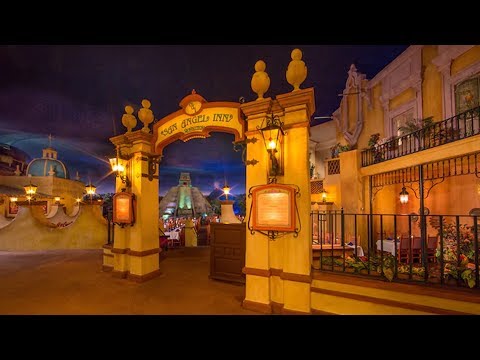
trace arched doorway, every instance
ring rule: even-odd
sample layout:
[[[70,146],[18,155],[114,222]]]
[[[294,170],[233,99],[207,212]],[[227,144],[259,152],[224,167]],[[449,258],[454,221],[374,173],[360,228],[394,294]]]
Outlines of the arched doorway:
[[[131,180],[129,191],[135,195],[136,221],[134,225],[121,228],[115,234],[115,243],[111,252],[114,260],[104,258],[104,264],[110,261],[109,265],[115,275],[137,281],[145,281],[160,274],[158,263],[158,164],[161,160],[164,148],[174,141],[204,137],[214,130],[234,134],[236,142],[244,142],[247,152],[246,186],[247,192],[255,186],[268,184],[269,180],[269,156],[258,130],[263,120],[270,111],[284,120],[286,132],[283,155],[284,167],[283,172],[277,179],[280,184],[295,184],[300,195],[296,202],[297,220],[301,228],[295,233],[289,233],[274,241],[260,232],[247,231],[244,273],[246,277],[244,307],[261,312],[310,312],[311,257],[310,194],[310,180],[308,162],[309,120],[314,111],[313,89],[296,89],[290,93],[278,95],[275,100],[263,97],[251,102],[242,104],[219,102],[208,103],[199,94],[191,93],[180,102],[181,109],[155,123],[152,134],[147,126],[154,121],[148,100],[138,114],[145,127],[141,130],[131,132],[137,122],[129,108],[124,123],[128,133],[109,139],[117,147],[126,164],[127,175]],[[120,192],[125,186],[122,179],[116,178],[116,191]],[[248,210],[253,202],[247,197],[247,215],[245,221],[249,220]]]

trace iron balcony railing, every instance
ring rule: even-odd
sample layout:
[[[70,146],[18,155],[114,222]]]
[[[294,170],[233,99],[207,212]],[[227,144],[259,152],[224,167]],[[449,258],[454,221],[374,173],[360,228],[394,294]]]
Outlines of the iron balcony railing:
[[[480,134],[480,107],[476,107],[465,112],[423,128],[409,134],[394,138],[389,141],[371,148],[362,151],[362,167],[393,159],[435,147],[472,136]]]
[[[474,289],[480,289],[479,272],[479,246],[480,216],[440,215],[360,214],[347,214],[342,211],[325,211],[323,212],[312,212],[312,266],[314,270],[348,273],[393,281],[419,282]],[[422,224],[425,230],[421,232]]]

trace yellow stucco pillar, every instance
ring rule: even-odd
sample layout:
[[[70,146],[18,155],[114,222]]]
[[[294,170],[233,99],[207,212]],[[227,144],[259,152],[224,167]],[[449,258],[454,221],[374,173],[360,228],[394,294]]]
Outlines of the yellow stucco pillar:
[[[243,306],[254,311],[266,313],[271,313],[270,278],[269,247],[269,241],[267,237],[257,232],[252,235],[248,230],[246,233],[246,248],[245,267],[243,270],[246,275],[246,287],[245,298],[243,302]],[[268,180],[267,174],[268,170],[268,160],[261,134],[257,129],[261,124],[270,106],[271,98],[257,100],[252,102],[242,104],[241,109],[246,117],[247,125],[246,138],[250,141],[247,143],[246,160],[258,163],[246,165],[246,188],[247,192],[253,186],[266,184]],[[246,202],[246,214],[245,223],[249,221],[249,210],[251,207],[251,199],[247,195]]]
[[[364,247],[368,246],[367,241],[367,217],[357,216],[356,221],[354,214],[368,213],[368,208],[369,196],[365,197],[364,181],[368,189],[368,177],[363,178],[360,172],[361,166],[361,150],[351,150],[339,154],[340,162],[340,193],[344,195],[341,199],[338,208],[344,210],[344,239],[346,243],[355,241],[356,234],[357,244]],[[355,233],[355,226],[357,231]]]
[[[311,202],[311,196],[309,166],[309,129],[311,117],[315,110],[314,91],[312,87],[277,96],[277,100],[284,110],[284,127],[286,131],[284,153],[285,165],[283,178],[278,181],[287,184],[294,184],[299,187],[300,195],[296,200],[299,216],[297,220],[297,227],[301,230],[296,238],[290,233],[283,237],[283,270],[280,277],[283,281],[283,313],[310,313],[310,299],[312,244],[312,227],[310,214]]]
[[[109,139],[116,145],[120,147],[122,156],[128,158],[126,166],[126,173],[131,183],[131,189],[126,189],[135,195],[135,205],[134,210],[135,222],[133,226],[115,227],[115,237],[113,250],[114,258],[114,273],[138,282],[146,281],[160,274],[159,267],[159,236],[158,223],[159,219],[158,206],[158,167],[150,181],[149,176],[149,159],[154,155],[152,151],[152,134],[141,130],[132,132]],[[117,179],[116,192],[126,186]]]
[[[275,114],[281,117],[287,133],[284,139],[284,175],[277,177],[277,183],[292,184],[299,186],[301,196],[296,199],[300,217],[297,221],[297,227],[301,229],[297,237],[290,233],[273,240],[258,232],[253,233],[247,232],[245,272],[246,276],[246,293],[243,307],[262,312],[310,313],[311,253],[310,193],[309,157],[308,150],[310,117],[314,111],[314,94],[311,88],[277,96],[278,104],[272,104],[272,98],[262,99],[243,104],[241,108],[247,119],[247,146],[246,161],[258,160],[255,165],[247,165],[247,176],[246,185],[247,191],[254,186],[267,184],[269,159],[259,129],[271,104]],[[252,200],[247,197],[247,223]],[[250,141],[255,137],[257,142]]]

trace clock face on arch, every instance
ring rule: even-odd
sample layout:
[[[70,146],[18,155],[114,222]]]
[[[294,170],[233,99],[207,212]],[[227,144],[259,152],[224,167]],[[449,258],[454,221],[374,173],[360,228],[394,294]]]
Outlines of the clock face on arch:
[[[190,101],[186,106],[184,110],[186,114],[191,115],[198,113],[201,109],[202,103],[199,101]]]

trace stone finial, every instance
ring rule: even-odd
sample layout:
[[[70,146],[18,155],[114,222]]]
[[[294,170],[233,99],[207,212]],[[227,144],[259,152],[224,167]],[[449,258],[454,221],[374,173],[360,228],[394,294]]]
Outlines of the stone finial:
[[[132,130],[137,124],[137,120],[133,113],[134,110],[132,106],[127,105],[126,107],[125,105],[125,112],[126,112],[122,117],[122,123],[127,129],[127,133],[132,131]]]
[[[252,77],[251,84],[252,89],[258,96],[257,100],[263,99],[263,95],[268,91],[270,84],[270,80],[268,75],[265,71],[266,67],[265,61],[260,60],[255,63],[255,72]]]
[[[152,111],[150,108],[151,104],[149,100],[144,99],[143,101],[142,99],[142,104],[143,108],[141,108],[138,112],[138,116],[140,120],[144,125],[143,129],[141,130],[147,133],[151,132],[148,125],[154,121],[154,115]]]
[[[288,83],[292,85],[294,89],[292,91],[300,90],[300,85],[303,83],[307,76],[307,68],[304,61],[302,61],[302,53],[300,49],[294,49],[291,53],[292,60],[289,64],[286,73],[286,78]]]
[[[21,174],[21,172],[18,163],[16,166],[16,171],[15,169],[14,173],[16,176],[20,176]]]
[[[54,176],[56,172],[55,171],[53,165],[50,165],[50,170],[49,168],[48,175],[50,176]]]
[[[77,170],[76,173],[75,180],[80,181],[80,178],[79,173]]]

